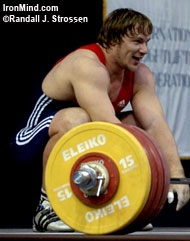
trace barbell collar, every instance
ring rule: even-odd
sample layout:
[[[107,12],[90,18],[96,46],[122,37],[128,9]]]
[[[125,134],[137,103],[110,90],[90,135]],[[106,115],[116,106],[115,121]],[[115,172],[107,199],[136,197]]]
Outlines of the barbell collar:
[[[85,165],[74,173],[73,178],[73,182],[80,188],[85,190],[89,190],[95,187],[96,187],[97,183],[97,174],[95,169],[86,164]]]

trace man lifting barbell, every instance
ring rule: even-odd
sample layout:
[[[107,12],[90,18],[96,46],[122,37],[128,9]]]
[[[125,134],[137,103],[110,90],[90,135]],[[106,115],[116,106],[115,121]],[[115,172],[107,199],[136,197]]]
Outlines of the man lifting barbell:
[[[163,111],[155,92],[155,83],[153,75],[149,68],[141,62],[142,58],[147,54],[148,50],[147,46],[151,36],[152,30],[152,24],[148,18],[142,14],[130,9],[119,9],[112,12],[105,21],[99,34],[97,43],[82,47],[71,53],[59,61],[46,76],[36,92],[33,102],[31,113],[23,124],[23,126],[13,138],[11,144],[15,159],[20,160],[30,160],[43,156],[43,171],[42,192],[40,202],[34,220],[34,230],[45,231],[67,231],[71,229],[61,221],[56,215],[52,209],[46,195],[45,178],[45,171],[48,158],[54,146],[60,138],[60,137],[73,128],[87,122],[93,122],[97,121],[113,123],[122,123],[135,125],[143,129],[154,138],[156,139],[165,153],[170,170],[170,174],[172,178],[185,178],[184,171],[179,158],[174,138],[171,133],[164,117]],[[168,198],[169,203],[173,202],[174,196],[173,192],[177,192],[178,200],[176,210],[180,210],[189,200],[189,186],[184,184],[180,185],[172,184],[169,191]],[[130,100],[134,112],[121,112]]]

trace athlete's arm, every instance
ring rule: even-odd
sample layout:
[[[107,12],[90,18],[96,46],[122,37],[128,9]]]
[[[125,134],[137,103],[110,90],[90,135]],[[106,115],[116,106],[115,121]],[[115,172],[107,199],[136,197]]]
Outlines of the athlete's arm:
[[[108,90],[110,82],[109,75],[104,65],[95,59],[84,56],[85,57],[80,57],[77,61],[77,65],[73,63],[73,73],[74,77],[72,79],[72,85],[74,90],[75,96],[79,105],[86,110],[90,117],[92,121],[102,121],[114,123],[121,123],[119,119],[115,115],[115,111],[113,107],[109,97]]]
[[[179,158],[176,144],[173,136],[169,128],[164,116],[163,110],[156,94],[155,89],[155,83],[153,75],[149,69],[145,65],[141,64],[138,69],[135,75],[134,95],[132,101],[132,105],[134,112],[135,116],[143,128],[151,135],[156,139],[165,153],[169,165],[171,177],[184,177],[184,171]],[[181,208],[189,199],[189,190],[188,185],[171,185],[170,190],[178,192],[178,204],[177,209]]]

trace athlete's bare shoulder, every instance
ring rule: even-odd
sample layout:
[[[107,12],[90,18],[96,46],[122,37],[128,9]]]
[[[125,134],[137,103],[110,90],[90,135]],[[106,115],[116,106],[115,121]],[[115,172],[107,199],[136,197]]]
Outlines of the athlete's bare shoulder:
[[[95,53],[89,50],[83,49],[78,49],[68,55],[53,68],[48,74],[44,80],[42,86],[43,90],[46,94],[52,98],[59,99],[63,99],[63,92],[64,94],[64,98],[68,99],[69,98],[73,98],[74,94],[73,89],[74,88],[79,85],[86,84],[98,85],[102,85],[109,86],[109,74],[105,66],[99,59]],[[56,87],[59,86],[59,88]]]
[[[100,61],[97,55],[92,51],[84,49],[79,49],[67,56],[62,62],[60,66],[61,70],[62,69],[65,71],[66,68],[67,74],[71,77],[70,79],[74,81],[78,79],[84,79],[87,77],[92,80],[95,79],[104,79],[104,78],[108,79],[109,76],[108,71],[104,64]]]
[[[93,51],[86,49],[79,49],[66,56],[64,59],[60,64],[61,67],[62,65],[63,69],[65,66],[70,67],[74,70],[76,68],[77,70],[81,68],[83,69],[87,66],[91,68],[96,67],[101,67],[105,69],[106,69],[102,62],[100,61],[98,57]]]

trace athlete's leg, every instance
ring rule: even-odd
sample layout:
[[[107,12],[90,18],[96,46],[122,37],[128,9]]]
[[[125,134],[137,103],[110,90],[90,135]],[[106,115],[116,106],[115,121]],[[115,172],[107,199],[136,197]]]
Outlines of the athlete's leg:
[[[40,199],[33,222],[33,230],[36,231],[73,231],[72,229],[59,219],[53,210],[49,201],[46,194],[45,187],[45,171],[48,158],[52,149],[57,142],[66,132],[75,127],[79,125],[91,121],[88,115],[82,108],[76,107],[72,107],[74,108],[69,108],[63,109],[57,112],[53,118],[49,128],[49,136],[50,138],[46,145],[43,155],[43,176],[42,180],[43,186],[41,191],[41,195]]]
[[[86,111],[81,108],[77,107],[72,107],[74,108],[69,108],[63,109],[57,112],[54,117],[50,125],[49,130],[49,134],[50,138],[44,150],[43,157],[43,175],[42,186],[45,191],[45,170],[48,158],[52,149],[58,140],[67,132],[73,128],[77,126],[90,121],[90,119]]]
[[[121,122],[125,124],[132,125],[142,128],[140,124],[137,119],[136,119],[133,111],[125,111],[127,112],[122,112],[117,115],[117,116],[120,120]]]

